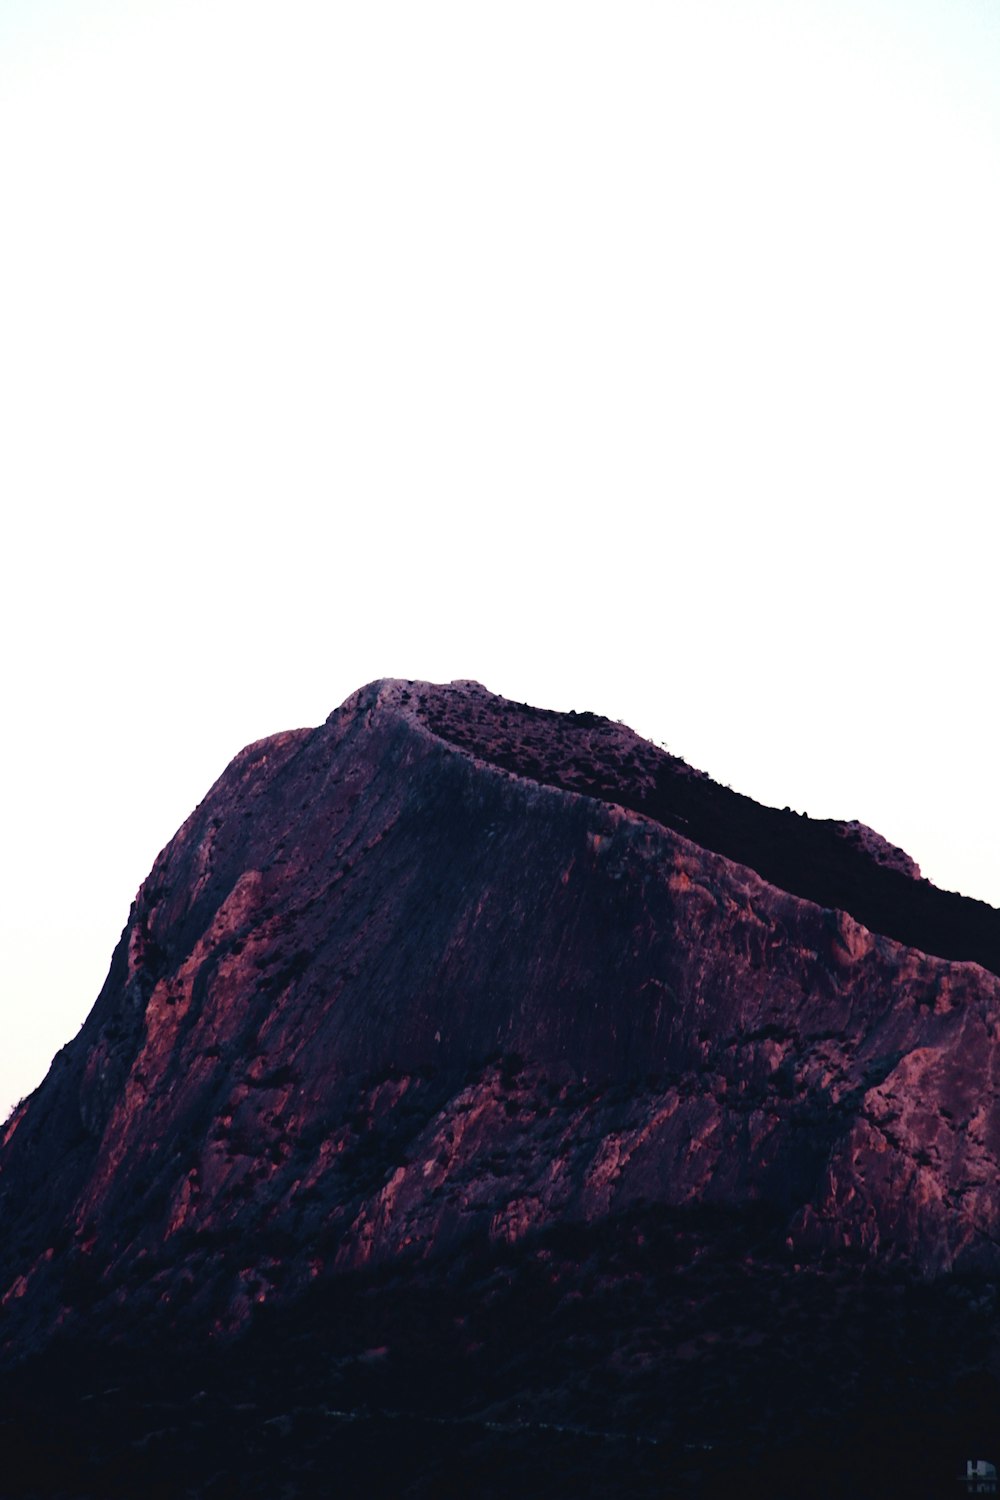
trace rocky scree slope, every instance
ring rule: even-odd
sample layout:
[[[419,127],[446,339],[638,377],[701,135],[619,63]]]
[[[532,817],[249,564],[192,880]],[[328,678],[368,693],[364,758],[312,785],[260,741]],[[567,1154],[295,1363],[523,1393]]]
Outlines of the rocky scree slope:
[[[767,1211],[794,1261],[834,1254],[929,1275],[949,1269],[994,1272],[1000,1259],[997,1168],[998,913],[923,883],[909,860],[865,829],[757,807],[608,720],[514,705],[475,685],[382,681],[358,691],[319,728],[278,735],[242,750],[158,859],[137,898],[93,1014],[7,1124],[0,1153],[0,1341],[8,1362],[75,1328],[238,1334],[257,1313],[364,1268],[440,1264],[472,1247],[516,1248],[559,1226],[614,1223],[647,1211]]]

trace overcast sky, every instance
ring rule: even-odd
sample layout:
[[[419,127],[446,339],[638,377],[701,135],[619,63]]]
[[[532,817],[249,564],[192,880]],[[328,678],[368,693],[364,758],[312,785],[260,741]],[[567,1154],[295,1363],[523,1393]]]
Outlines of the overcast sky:
[[[1000,904],[995,734],[997,415],[1000,410],[1000,8],[986,0],[455,1],[5,0],[0,11],[0,489],[3,497],[4,809],[0,1110],[34,1085],[95,1000],[134,893],[157,853],[240,746],[275,730],[320,722],[356,686],[377,676],[474,677],[505,696],[618,717],[743,792],[820,816],[859,817],[905,847],[935,882]]]

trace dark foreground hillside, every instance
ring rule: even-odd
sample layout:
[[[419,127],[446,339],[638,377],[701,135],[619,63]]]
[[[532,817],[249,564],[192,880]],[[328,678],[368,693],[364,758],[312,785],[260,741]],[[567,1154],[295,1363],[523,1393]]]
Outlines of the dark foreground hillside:
[[[1000,1387],[991,1369],[996,1340],[996,1286],[977,1277],[932,1284],[830,1263],[797,1270],[775,1244],[774,1225],[763,1216],[696,1212],[641,1212],[599,1227],[567,1226],[505,1253],[466,1254],[435,1266],[404,1265],[338,1278],[281,1312],[263,1311],[232,1347],[146,1346],[123,1324],[121,1344],[56,1339],[44,1356],[2,1383],[3,1496],[174,1497],[460,1497],[755,1496],[797,1500],[805,1474],[815,1497],[953,1496],[960,1459],[1000,1449]]]
[[[595,1228],[567,1226],[505,1253],[463,1255],[433,1267],[403,1266],[345,1276],[306,1295],[293,1309],[261,1314],[232,1347],[142,1346],[134,1328],[121,1327],[122,1344],[56,1339],[45,1355],[2,1383],[3,1496],[238,1500],[242,1497],[481,1497],[758,1496],[796,1500],[808,1475],[808,1495],[840,1499],[898,1495],[930,1500],[961,1493],[954,1479],[965,1456],[1000,1451],[1000,1385],[992,1371],[997,1330],[995,1285],[975,1277],[934,1284],[833,1264],[796,1270],[774,1244],[774,1227],[761,1215],[644,1212]]]

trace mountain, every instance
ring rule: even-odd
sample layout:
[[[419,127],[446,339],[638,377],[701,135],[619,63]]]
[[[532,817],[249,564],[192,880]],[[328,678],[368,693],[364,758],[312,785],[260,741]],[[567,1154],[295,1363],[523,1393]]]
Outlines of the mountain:
[[[924,882],[912,860],[867,828],[760,807],[595,713],[558,714],[497,698],[477,684],[380,681],[358,691],[319,728],[276,735],[242,750],[154,864],[138,895],[91,1017],[6,1124],[0,1156],[0,1342],[9,1494],[325,1494],[332,1461],[343,1495],[731,1493],[758,1483],[775,1496],[793,1460],[823,1471],[829,1495],[943,1483],[974,1440],[1000,1450],[995,1362],[1000,1243],[997,1099],[1000,913]]]

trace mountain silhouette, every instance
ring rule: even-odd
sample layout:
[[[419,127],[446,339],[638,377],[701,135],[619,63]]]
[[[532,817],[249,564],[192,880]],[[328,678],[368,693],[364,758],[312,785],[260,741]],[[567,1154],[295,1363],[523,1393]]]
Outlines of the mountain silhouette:
[[[784,1493],[805,1464],[817,1494],[940,1494],[970,1444],[997,1444],[996,1284],[1000,1277],[997,1108],[1000,912],[924,882],[914,862],[866,827],[761,807],[594,712],[558,713],[500,699],[479,685],[381,680],[358,691],[319,728],[283,733],[243,749],[155,862],[137,897],[91,1016],[5,1126],[0,1154],[0,1288],[5,1495],[599,1495]]]

